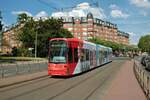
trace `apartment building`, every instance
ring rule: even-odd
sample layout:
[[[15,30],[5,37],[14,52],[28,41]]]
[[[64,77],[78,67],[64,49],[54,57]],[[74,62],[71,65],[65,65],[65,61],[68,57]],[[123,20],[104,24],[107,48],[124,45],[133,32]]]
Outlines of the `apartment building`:
[[[1,30],[0,32],[0,52],[2,52],[2,35],[3,37]]]
[[[118,29],[117,25],[110,22],[101,20],[102,19],[94,18],[92,14],[93,13],[89,13],[88,12],[87,17],[76,17],[78,18],[74,17],[61,17],[62,20],[63,18],[63,27],[67,29],[72,33],[74,37],[85,40],[87,40],[91,38],[95,37],[108,41],[110,41],[123,44],[128,45],[129,43],[129,34],[118,30]]]
[[[17,47],[21,46],[21,42],[17,41],[16,34],[15,35],[16,31],[16,29],[19,27],[14,26],[16,27],[13,26],[11,27],[4,32],[3,31],[3,35],[2,39],[3,37],[2,45],[1,49],[3,53],[10,53],[11,52],[13,47]]]
[[[117,25],[110,22],[101,20],[102,19],[94,18],[92,14],[93,13],[89,13],[88,12],[87,17],[61,17],[61,18],[63,21],[63,27],[67,29],[72,33],[75,38],[78,38],[83,40],[87,40],[91,38],[95,38],[95,37],[108,41],[110,41],[127,45],[129,45],[129,34],[121,31],[119,30],[118,29]],[[15,30],[20,27],[20,26],[13,26],[8,29],[6,30],[8,31],[3,32],[3,44],[1,48],[4,53],[11,52],[11,51],[13,47],[17,47],[21,46],[21,42],[17,41],[16,37]],[[21,26],[22,27],[22,24]]]
[[[117,35],[118,33],[118,41],[116,42],[121,43],[127,45],[129,45],[129,34],[125,32],[118,30]]]

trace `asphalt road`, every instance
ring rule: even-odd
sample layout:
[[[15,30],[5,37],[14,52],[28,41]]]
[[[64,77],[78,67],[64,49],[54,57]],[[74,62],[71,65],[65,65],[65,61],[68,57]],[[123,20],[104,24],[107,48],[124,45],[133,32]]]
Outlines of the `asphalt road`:
[[[3,88],[0,89],[0,100],[99,100],[103,97],[110,85],[117,72],[119,72],[120,69],[122,65],[127,60],[115,60],[113,62],[100,67],[88,72],[84,73],[83,74],[68,78],[58,77],[45,77],[35,80],[19,84]]]

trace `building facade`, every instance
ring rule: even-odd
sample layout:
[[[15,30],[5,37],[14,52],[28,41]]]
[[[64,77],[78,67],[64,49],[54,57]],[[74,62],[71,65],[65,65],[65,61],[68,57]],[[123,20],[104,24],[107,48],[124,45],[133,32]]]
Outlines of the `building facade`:
[[[91,38],[95,38],[95,37],[108,41],[110,41],[123,44],[128,45],[129,43],[129,34],[118,30],[117,25],[110,22],[101,20],[102,19],[94,18],[92,14],[93,13],[90,13],[86,16],[88,17],[77,17],[79,18],[73,17],[67,17],[65,18],[61,17],[61,20],[62,18],[64,25],[63,23],[63,27],[67,29],[72,33],[75,38],[84,39],[82,40],[87,40]]]
[[[129,34],[119,30],[117,32],[118,36],[117,34],[118,39],[118,43],[123,43],[121,44],[129,45]]]
[[[13,26],[11,27],[5,31],[3,33],[3,38],[2,36],[3,42],[2,40],[2,45],[1,49],[3,53],[11,53],[13,47],[20,47],[21,46],[21,42],[17,41],[16,34],[15,35],[16,31],[16,29],[19,27],[14,26],[16,27]]]
[[[129,45],[129,34],[121,31],[119,30],[118,29],[117,25],[110,22],[101,20],[102,19],[94,18],[91,12],[86,16],[88,17],[64,17],[66,18],[61,17],[61,18],[63,21],[63,27],[71,32],[75,38],[78,38],[83,40],[87,40],[93,38],[99,38],[103,40],[109,41],[117,43],[120,43],[125,45]],[[0,49],[5,53],[10,53],[13,47],[17,47],[21,46],[21,42],[17,41],[15,33],[16,30],[23,26],[23,25],[18,26],[16,25],[17,26],[13,26],[10,28],[6,30],[8,31],[3,32],[3,38],[2,36],[3,43]]]
[[[3,34],[2,36],[2,31],[0,31],[0,52],[2,52],[2,38]]]

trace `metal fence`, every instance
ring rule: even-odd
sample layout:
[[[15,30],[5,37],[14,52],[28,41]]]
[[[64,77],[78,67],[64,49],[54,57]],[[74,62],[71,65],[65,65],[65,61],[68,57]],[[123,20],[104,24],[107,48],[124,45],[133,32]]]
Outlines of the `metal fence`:
[[[150,100],[150,71],[149,73],[146,69],[145,71],[145,68],[140,64],[141,63],[135,60],[134,63],[134,69],[136,77],[142,88],[148,99],[149,100]]]
[[[0,66],[0,78],[2,78],[12,76],[23,74],[25,74],[37,72],[47,70],[47,65],[48,67],[47,63],[48,65],[47,61],[27,61],[25,62],[16,62],[11,64],[1,63]]]

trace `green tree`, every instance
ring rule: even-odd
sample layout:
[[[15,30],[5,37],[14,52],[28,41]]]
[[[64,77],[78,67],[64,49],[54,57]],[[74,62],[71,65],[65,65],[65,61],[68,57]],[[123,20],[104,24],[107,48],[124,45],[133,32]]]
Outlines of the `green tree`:
[[[94,43],[99,44],[110,47],[114,50],[113,51],[117,50],[121,50],[126,46],[124,45],[113,42],[109,41],[107,41],[97,38],[93,38],[93,39],[88,40]]]
[[[36,23],[32,18],[31,20],[25,23],[24,24],[20,29],[19,27],[17,33],[16,37],[18,40],[22,42],[22,46],[26,48],[28,47],[32,47],[34,44],[35,37],[36,31],[35,32]]]
[[[29,16],[25,13],[20,13],[22,14],[18,14],[17,21],[17,22],[21,24],[26,22],[32,17]]]
[[[139,41],[138,46],[143,52],[149,52],[150,54],[150,35],[144,35],[146,36],[142,36]]]
[[[18,31],[18,35],[17,33],[18,40],[22,42],[23,46],[23,47],[28,48],[33,48],[35,47],[35,43],[36,35],[37,33],[37,55],[40,56],[46,56],[48,51],[48,38],[72,38],[73,36],[69,31],[63,28],[63,21],[59,19],[55,19],[51,18],[44,20],[41,19],[37,21],[33,20],[32,16],[31,18],[30,18],[25,22],[24,23],[23,27],[21,27]]]

